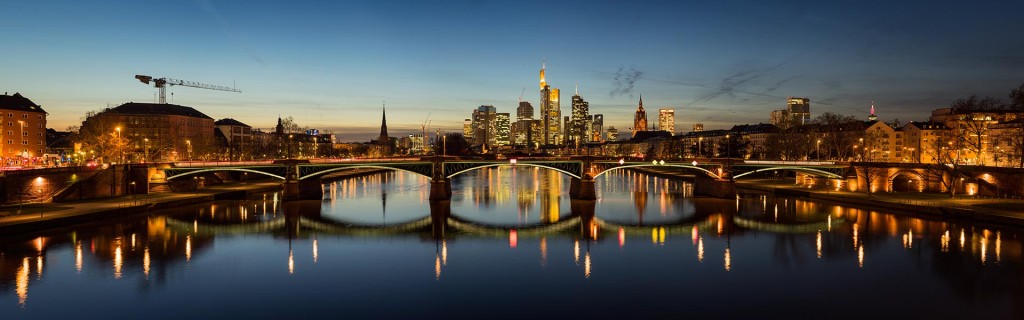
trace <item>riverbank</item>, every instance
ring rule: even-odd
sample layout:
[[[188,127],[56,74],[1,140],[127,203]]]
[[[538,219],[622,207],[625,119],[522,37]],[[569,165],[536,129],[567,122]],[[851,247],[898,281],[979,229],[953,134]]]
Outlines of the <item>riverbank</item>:
[[[819,189],[811,189],[793,184],[792,179],[742,179],[736,182],[736,188],[771,193],[778,195],[797,196],[828,202],[856,205],[916,214],[916,215],[931,216],[1005,225],[1024,226],[1024,200],[1014,199],[978,198],[967,196],[950,197],[946,194],[911,192],[875,193],[869,195],[865,193]],[[630,168],[635,171],[667,178],[693,178],[691,174],[670,169],[654,168]]]
[[[251,182],[234,182],[210,186],[194,192],[166,192],[123,196],[99,199],[53,203],[37,203],[21,205],[0,206],[0,234],[7,235],[62,227],[76,224],[92,222],[102,219],[145,213],[150,211],[177,207],[192,204],[225,199],[243,199],[251,194],[281,191],[281,181],[255,181]],[[331,175],[325,182],[333,181],[379,173],[382,169],[363,169]]]

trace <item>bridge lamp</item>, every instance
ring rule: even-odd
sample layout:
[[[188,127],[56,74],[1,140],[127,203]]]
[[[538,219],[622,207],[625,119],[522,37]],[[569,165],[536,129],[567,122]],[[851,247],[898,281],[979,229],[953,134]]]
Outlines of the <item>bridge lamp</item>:
[[[659,163],[659,165],[663,165],[665,164],[664,160],[660,160]]]
[[[697,164],[698,164],[696,160],[695,160],[691,163],[693,166],[697,166]]]
[[[511,166],[512,165],[516,165],[517,163],[517,159],[514,158],[510,159]]]
[[[621,165],[625,164],[624,163],[624,159],[621,159],[617,162]]]
[[[658,161],[656,160],[652,160],[652,165],[658,165]]]

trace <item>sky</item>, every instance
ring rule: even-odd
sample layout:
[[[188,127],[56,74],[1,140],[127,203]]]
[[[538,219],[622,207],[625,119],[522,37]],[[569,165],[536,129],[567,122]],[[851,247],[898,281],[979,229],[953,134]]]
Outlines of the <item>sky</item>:
[[[930,111],[972,94],[1007,100],[1008,92],[1024,83],[1024,1],[691,1],[212,1],[4,1],[0,30],[0,91],[22,94],[48,110],[48,126],[60,130],[79,124],[86,112],[131,102],[154,102],[156,89],[133,78],[138,74],[236,87],[241,93],[172,86],[167,102],[194,107],[215,119],[234,118],[256,128],[272,129],[278,116],[291,117],[300,125],[334,132],[342,142],[368,140],[379,132],[382,105],[387,107],[389,133],[393,136],[428,130],[461,131],[462,122],[480,104],[513,114],[520,98],[539,108],[538,70],[545,62],[547,83],[562,90],[562,114],[569,115],[575,85],[594,113],[605,114],[605,125],[628,130],[641,93],[652,124],[658,108],[675,108],[677,133],[689,131],[695,121],[710,129],[724,129],[736,124],[767,122],[770,111],[784,108],[787,96],[809,97],[813,117],[827,111],[865,118],[873,100],[880,120],[926,121]]]

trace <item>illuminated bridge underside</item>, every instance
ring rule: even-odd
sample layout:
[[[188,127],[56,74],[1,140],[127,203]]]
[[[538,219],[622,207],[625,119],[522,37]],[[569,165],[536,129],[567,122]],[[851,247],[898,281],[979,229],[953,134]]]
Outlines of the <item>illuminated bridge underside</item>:
[[[673,163],[658,164],[642,162],[629,162],[621,164],[617,162],[597,162],[593,165],[598,173],[594,175],[594,178],[611,171],[629,168],[644,167],[662,167],[679,168],[694,171],[698,173],[702,173],[708,176],[716,179],[720,179],[719,175],[701,165],[695,166],[689,164]],[[711,168],[719,167],[715,164],[713,165],[704,165]]]
[[[186,168],[170,168],[164,170],[168,181],[184,177],[191,176],[202,173],[215,172],[232,171],[259,174],[269,176],[278,179],[285,180],[286,172],[285,166],[269,165],[268,166],[220,167],[208,167]]]
[[[665,234],[690,234],[695,225],[701,232],[715,230],[716,226],[715,222],[711,220],[706,220],[694,223],[689,223],[666,225],[630,225],[618,224],[597,218],[592,219],[599,228],[607,232],[618,232],[621,228],[626,235],[645,235],[650,234],[652,228],[665,229]]]
[[[501,162],[444,162],[444,170],[447,179],[469,171],[490,167],[524,166],[544,168],[557,171],[575,178],[582,178],[583,166],[582,161],[520,161],[515,164],[505,161]]]
[[[447,221],[448,226],[460,232],[471,234],[500,237],[507,237],[511,229],[516,230],[517,236],[539,236],[566,232],[570,231],[574,232],[578,230],[581,222],[581,218],[577,216],[565,220],[550,224],[541,224],[529,226],[517,227],[511,227],[493,226],[464,221],[450,216]]]
[[[843,168],[814,168],[790,166],[780,166],[776,167],[761,168],[735,175],[734,178],[736,179],[755,173],[769,171],[796,171],[806,173],[812,175],[835,179],[840,179],[843,177],[835,172],[827,171],[825,170],[843,170]]]
[[[430,230],[432,225],[432,218],[428,216],[422,219],[412,221],[400,224],[380,226],[356,225],[342,225],[331,222],[317,220],[300,217],[299,224],[303,228],[314,231],[331,234],[362,236],[378,236],[414,233]]]
[[[317,177],[321,177],[335,172],[353,169],[366,168],[388,169],[408,172],[431,178],[433,173],[432,163],[428,162],[396,162],[394,163],[355,163],[333,164],[304,164],[298,166],[299,172],[299,180]]]
[[[734,224],[740,227],[753,230],[764,231],[774,233],[788,233],[792,234],[815,233],[822,230],[828,230],[833,227],[840,227],[844,222],[843,218],[832,219],[829,221],[816,222],[803,224],[785,224],[757,221],[734,216],[733,220]]]
[[[286,223],[284,216],[272,220],[250,223],[225,225],[209,224],[199,224],[196,222],[188,222],[170,218],[166,218],[166,222],[169,227],[189,233],[207,235],[236,235],[260,233],[268,233],[277,230],[284,230]]]

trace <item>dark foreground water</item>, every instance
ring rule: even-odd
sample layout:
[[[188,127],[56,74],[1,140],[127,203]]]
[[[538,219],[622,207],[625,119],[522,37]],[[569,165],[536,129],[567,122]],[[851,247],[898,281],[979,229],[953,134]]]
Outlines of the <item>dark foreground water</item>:
[[[281,203],[273,192],[244,201],[221,201],[55,231],[0,238],[0,319],[40,318],[181,319],[212,318],[305,318],[312,315],[334,318],[655,318],[816,318],[991,319],[1024,317],[1024,285],[1020,231],[925,219],[791,198],[746,194],[735,200],[692,198],[689,184],[632,173],[609,174],[598,179],[599,202],[577,202],[568,199],[568,180],[552,170],[522,168],[480,170],[455,179],[451,202],[429,203],[426,179],[403,173],[390,173],[336,182],[327,186],[327,200]]]

